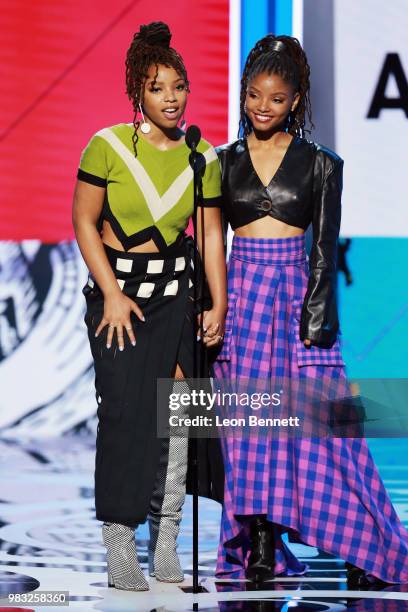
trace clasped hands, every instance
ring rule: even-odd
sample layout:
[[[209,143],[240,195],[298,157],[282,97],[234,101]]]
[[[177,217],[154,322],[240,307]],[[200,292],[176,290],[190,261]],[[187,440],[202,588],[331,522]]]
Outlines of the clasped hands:
[[[204,311],[202,325],[202,339],[206,347],[216,346],[222,343],[224,336],[225,316],[225,312],[219,310],[215,308],[208,311]],[[198,314],[197,320],[199,331],[196,339],[201,339],[201,321],[202,315]],[[307,348],[311,348],[313,342],[309,339],[304,339],[304,346]]]
[[[213,308],[210,310],[205,311],[197,316],[198,331],[197,338],[198,340],[202,338],[204,344],[207,348],[219,345],[221,344],[224,338],[225,318],[225,311],[217,308]]]

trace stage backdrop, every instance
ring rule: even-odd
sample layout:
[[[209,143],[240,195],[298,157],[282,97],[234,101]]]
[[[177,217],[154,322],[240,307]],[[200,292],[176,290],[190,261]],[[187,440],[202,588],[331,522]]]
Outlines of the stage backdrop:
[[[405,283],[408,248],[408,211],[406,203],[406,137],[408,121],[408,15],[406,2],[402,0],[387,2],[380,0],[309,0],[303,4],[303,42],[311,65],[313,118],[316,125],[312,138],[336,150],[345,159],[343,207],[341,235],[352,240],[346,255],[353,283],[347,287],[343,274],[339,278],[340,309],[344,354],[349,373],[356,377],[407,377],[406,345],[408,341],[408,304]]]
[[[406,344],[408,340],[408,307],[405,288],[408,216],[405,204],[404,149],[407,123],[408,19],[404,0],[386,3],[381,0],[256,0],[204,0],[149,3],[121,0],[112,5],[103,0],[84,3],[75,0],[3,3],[0,19],[3,43],[1,57],[0,152],[3,171],[2,195],[0,203],[0,432],[11,437],[50,435],[94,424],[93,374],[83,321],[83,298],[80,292],[87,274],[73,239],[70,215],[72,193],[79,155],[92,133],[106,125],[132,120],[132,111],[124,91],[124,56],[134,31],[143,23],[156,19],[167,20],[174,34],[173,43],[185,56],[193,89],[186,121],[200,124],[206,137],[216,145],[227,140],[228,122],[231,140],[236,135],[240,66],[255,41],[268,32],[293,34],[303,40],[312,68],[312,105],[316,129],[310,137],[338,151],[345,160],[342,236],[353,238],[347,257],[354,283],[347,287],[340,275],[340,304],[343,346],[349,374],[354,377],[406,377]]]
[[[153,2],[92,0],[87,2],[79,0],[40,0],[33,2],[27,1],[4,3],[0,14],[0,26],[4,42],[1,56],[2,94],[0,109],[0,136],[3,182],[0,209],[0,240],[38,239],[45,242],[73,239],[70,210],[73,186],[80,152],[94,131],[112,124],[132,121],[133,114],[125,93],[125,54],[134,33],[141,24],[160,19],[168,23],[173,33],[172,43],[185,59],[191,83],[191,97],[186,117],[188,123],[199,123],[207,139],[218,144],[227,139],[228,103],[228,1],[185,0],[169,3],[159,0]]]
[[[94,424],[96,405],[93,390],[93,370],[83,321],[84,301],[81,290],[86,278],[86,271],[75,242],[71,221],[71,201],[80,152],[94,132],[115,123],[132,121],[133,111],[125,93],[125,55],[134,33],[140,25],[155,20],[167,21],[173,33],[172,43],[185,59],[191,84],[191,94],[186,115],[187,124],[197,123],[208,140],[217,145],[227,141],[228,118],[229,0],[179,0],[171,3],[158,0],[154,2],[91,0],[87,2],[76,0],[26,0],[1,4],[0,21],[3,43],[1,57],[0,151],[3,178],[0,205],[0,413],[0,432],[10,437],[53,435]]]
[[[406,0],[393,0],[387,3],[380,0],[336,0],[334,13],[335,65],[335,87],[336,97],[335,118],[337,147],[340,153],[347,153],[347,162],[345,166],[345,206],[341,232],[348,236],[408,237],[406,185],[407,160],[406,141],[408,122],[408,13]]]

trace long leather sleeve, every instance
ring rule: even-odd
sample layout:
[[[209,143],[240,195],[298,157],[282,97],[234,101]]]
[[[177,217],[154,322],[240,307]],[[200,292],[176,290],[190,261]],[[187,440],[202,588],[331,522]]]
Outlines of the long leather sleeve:
[[[310,271],[308,286],[303,304],[300,325],[300,340],[310,339],[312,343],[325,348],[330,348],[335,342],[339,328],[336,298],[336,274],[338,239],[341,217],[341,203],[343,160],[336,156],[332,158],[318,155],[315,170],[313,215],[312,220],[313,240],[309,263]]]

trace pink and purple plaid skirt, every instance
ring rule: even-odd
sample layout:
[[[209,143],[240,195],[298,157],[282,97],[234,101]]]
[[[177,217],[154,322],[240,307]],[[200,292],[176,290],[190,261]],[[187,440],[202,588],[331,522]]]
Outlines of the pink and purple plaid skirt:
[[[235,435],[222,437],[226,478],[224,502],[218,560],[216,573],[220,577],[244,577],[246,559],[249,553],[248,518],[256,514],[264,514],[275,525],[276,557],[275,575],[292,575],[305,573],[308,568],[294,556],[282,539],[282,534],[289,533],[290,540],[319,548],[363,569],[368,573],[392,583],[408,583],[408,533],[400,522],[382,482],[364,439],[335,437],[315,438],[239,436]],[[234,236],[228,268],[229,303],[224,344],[214,366],[215,379],[225,379],[282,377],[292,379],[306,379],[348,386],[338,341],[331,349],[313,347],[306,350],[298,334],[300,313],[308,281],[308,265],[303,236],[278,239],[253,239]]]

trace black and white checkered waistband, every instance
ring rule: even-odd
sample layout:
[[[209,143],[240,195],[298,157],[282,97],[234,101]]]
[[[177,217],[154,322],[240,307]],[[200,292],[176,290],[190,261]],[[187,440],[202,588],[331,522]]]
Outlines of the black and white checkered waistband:
[[[136,289],[135,297],[149,299],[156,290],[160,288],[163,296],[177,295],[180,277],[185,274],[192,264],[189,252],[185,243],[165,251],[149,253],[131,252],[123,252],[104,245],[106,254],[121,290],[127,292],[131,287]],[[90,273],[87,285],[92,289],[95,287],[95,281]],[[192,287],[192,282],[189,278],[189,286]]]

